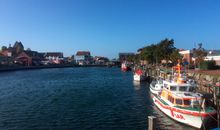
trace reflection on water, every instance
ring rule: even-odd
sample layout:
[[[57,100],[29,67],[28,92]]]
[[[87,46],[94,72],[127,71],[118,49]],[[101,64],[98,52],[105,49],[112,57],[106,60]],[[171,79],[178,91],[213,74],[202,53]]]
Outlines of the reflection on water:
[[[134,88],[135,90],[139,90],[141,86],[141,83],[137,81],[133,81]]]

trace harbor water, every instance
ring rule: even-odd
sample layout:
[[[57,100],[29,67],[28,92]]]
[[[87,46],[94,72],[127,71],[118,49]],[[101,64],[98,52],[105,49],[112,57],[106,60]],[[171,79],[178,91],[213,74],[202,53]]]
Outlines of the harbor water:
[[[153,115],[158,118],[158,129],[193,129],[189,127],[178,123],[168,118],[153,105],[152,102],[149,90],[149,84],[146,82],[143,83],[133,82],[133,76],[132,72],[121,72],[119,68],[92,67],[84,68],[77,67],[75,68],[43,69],[36,70],[20,71],[8,72],[0,73],[0,130],[6,130],[10,129],[19,130],[27,130],[36,129],[40,130],[49,129],[53,130],[68,129],[130,129],[146,130],[148,127],[148,116]]]

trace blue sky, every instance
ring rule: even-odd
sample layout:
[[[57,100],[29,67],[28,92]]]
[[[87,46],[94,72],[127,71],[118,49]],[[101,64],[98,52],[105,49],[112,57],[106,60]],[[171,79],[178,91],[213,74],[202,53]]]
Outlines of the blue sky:
[[[174,38],[176,48],[191,49],[198,43],[202,42],[205,49],[220,49],[220,0],[0,0],[0,46],[12,44],[17,40],[21,41],[26,48],[42,52],[47,51],[62,51],[66,57],[74,54],[79,50],[91,51],[93,56],[105,56],[111,58],[117,58],[119,52],[136,52],[137,49],[151,44],[156,43],[165,38]]]

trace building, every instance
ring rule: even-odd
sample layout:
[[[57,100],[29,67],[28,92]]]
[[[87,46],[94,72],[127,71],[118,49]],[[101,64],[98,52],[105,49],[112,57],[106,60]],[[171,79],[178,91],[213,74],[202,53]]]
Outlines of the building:
[[[1,51],[0,54],[4,56],[11,57],[12,57],[12,51],[8,49],[7,50]]]
[[[64,56],[63,58],[63,53],[61,52],[46,52],[45,54],[44,52],[44,57],[46,60],[45,64],[49,63],[52,64],[61,64],[63,62]]]
[[[207,56],[203,59],[207,61],[210,60],[214,60],[216,63],[216,65],[220,65],[220,50],[206,50],[207,54]],[[193,51],[191,50],[182,50],[178,52],[183,56],[183,58],[184,60],[188,62],[188,64],[190,64],[194,63],[195,59],[193,56]]]
[[[17,64],[20,64],[26,66],[37,66],[42,65],[43,56],[39,53],[37,51],[33,51],[29,50],[28,51],[24,51],[22,52],[16,57],[14,62]]]
[[[75,56],[75,59],[76,63],[82,65],[87,64],[91,64],[93,61],[92,57],[89,51],[78,51]]]
[[[206,61],[213,60],[216,62],[216,65],[220,66],[220,50],[208,50],[207,53],[208,51],[206,58],[205,59]]]
[[[109,59],[107,57],[95,56],[94,59],[94,63],[99,65],[103,65],[107,63],[108,61],[109,63]]]
[[[180,50],[179,52],[183,57],[184,62],[188,62],[186,63],[190,64],[192,63],[192,60],[193,54],[191,50]]]
[[[12,48],[10,47],[11,48],[7,48],[5,49],[0,51],[0,64],[3,65],[7,66],[8,65],[12,65],[14,61]]]

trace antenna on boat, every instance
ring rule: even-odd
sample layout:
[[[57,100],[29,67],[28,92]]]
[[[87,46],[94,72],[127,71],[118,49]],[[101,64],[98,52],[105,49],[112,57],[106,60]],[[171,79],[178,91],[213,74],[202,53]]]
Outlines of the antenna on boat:
[[[178,60],[177,69],[178,75],[177,79],[177,83],[181,83],[182,82],[181,77],[180,71],[181,65],[180,64],[180,60]]]

